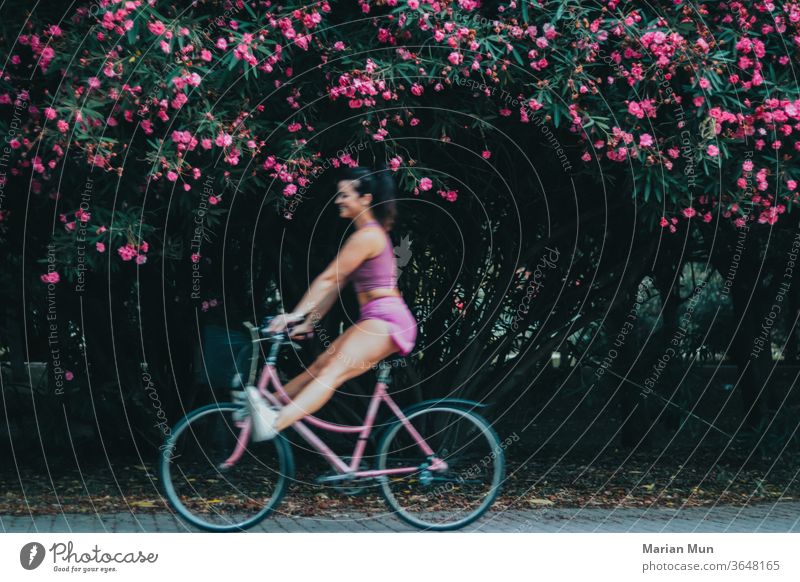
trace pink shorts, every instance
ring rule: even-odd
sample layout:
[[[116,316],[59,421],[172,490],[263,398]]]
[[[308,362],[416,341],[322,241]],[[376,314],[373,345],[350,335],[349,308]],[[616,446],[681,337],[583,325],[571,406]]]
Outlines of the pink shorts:
[[[417,322],[402,297],[392,296],[376,298],[360,307],[360,314],[358,322],[368,319],[380,319],[390,323],[390,334],[395,343],[399,348],[399,353],[404,356],[409,354],[415,345],[417,333]]]

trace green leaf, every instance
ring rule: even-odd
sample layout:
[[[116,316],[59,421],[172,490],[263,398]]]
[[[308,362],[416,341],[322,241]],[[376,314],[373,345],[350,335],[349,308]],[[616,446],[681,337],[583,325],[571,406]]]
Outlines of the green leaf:
[[[529,21],[528,0],[521,0],[522,6],[521,5],[522,11],[522,18],[524,23],[529,23]]]
[[[525,67],[524,61],[523,61],[516,48],[515,47],[512,51],[513,56],[520,66]]]
[[[554,24],[560,20],[566,7],[566,0],[562,0],[561,3],[556,12],[553,20],[553,24]]]
[[[132,45],[135,43],[136,37],[138,33],[140,20],[142,20],[138,17],[134,17],[133,21],[133,25],[127,32],[127,37],[128,43]]]
[[[252,9],[248,2],[243,2],[243,5],[254,21],[257,21],[258,19],[257,15],[255,13]]]
[[[395,71],[395,72],[400,74],[401,77],[408,83],[413,85],[414,82],[413,82],[404,69],[404,67],[398,67]]]

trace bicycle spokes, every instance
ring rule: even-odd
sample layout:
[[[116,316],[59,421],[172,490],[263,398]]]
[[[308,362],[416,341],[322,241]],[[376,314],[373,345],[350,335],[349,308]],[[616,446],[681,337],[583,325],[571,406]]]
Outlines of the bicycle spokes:
[[[414,437],[400,422],[394,425],[388,432],[379,450],[379,465],[381,469],[416,468],[412,473],[387,475],[381,479],[384,496],[400,517],[416,526],[437,529],[455,529],[475,519],[494,501],[504,470],[504,461],[499,441],[489,425],[479,416],[460,409],[441,407],[433,407],[410,415],[409,420],[417,432],[433,451],[434,455],[427,455]]]
[[[169,446],[162,456],[164,483],[170,501],[188,519],[201,527],[214,530],[233,529],[262,518],[278,500],[284,488],[286,463],[283,450],[278,439],[257,444],[249,441],[249,420],[241,420],[241,409],[233,405],[211,406],[193,413],[177,426],[168,442]]]

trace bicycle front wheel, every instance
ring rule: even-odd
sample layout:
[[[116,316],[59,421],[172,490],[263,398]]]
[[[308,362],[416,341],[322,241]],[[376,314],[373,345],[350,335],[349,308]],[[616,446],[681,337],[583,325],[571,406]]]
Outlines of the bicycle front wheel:
[[[280,435],[268,441],[256,442],[249,441],[250,421],[243,406],[231,403],[209,405],[191,412],[179,422],[171,432],[162,448],[160,459],[160,473],[167,500],[184,519],[204,530],[217,532],[238,531],[252,527],[267,516],[282,499],[294,470],[293,457],[289,443]]]
[[[505,474],[504,454],[498,437],[487,421],[473,412],[450,406],[434,406],[406,415],[414,431],[411,431],[400,421],[389,427],[378,448],[378,470],[390,470],[394,473],[379,477],[382,493],[387,503],[397,516],[415,527],[441,531],[461,528],[476,520],[489,508],[496,498]],[[431,470],[429,456],[419,445],[417,435],[423,439],[438,458],[448,464],[445,470]]]

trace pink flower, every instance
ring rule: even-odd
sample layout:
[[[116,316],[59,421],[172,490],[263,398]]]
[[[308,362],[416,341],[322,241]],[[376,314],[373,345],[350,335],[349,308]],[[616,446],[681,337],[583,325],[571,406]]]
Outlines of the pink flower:
[[[797,182],[794,180],[788,180],[786,183],[788,189],[791,190],[795,190],[797,187]]]
[[[699,86],[704,90],[709,88],[710,86],[710,82],[705,78],[700,78],[699,82]]]
[[[40,279],[44,282],[54,284],[60,282],[60,276],[56,271],[52,271],[46,274],[41,275]]]
[[[697,214],[696,210],[694,208],[690,207],[682,210],[682,214],[687,218],[691,218]]]
[[[462,63],[463,61],[463,55],[460,53],[456,51],[449,53],[448,60],[449,62],[454,65],[458,65]]]
[[[232,136],[229,134],[223,132],[218,135],[215,141],[216,145],[220,147],[226,147],[232,144]]]
[[[662,228],[667,226],[669,225],[669,221],[664,217],[662,216],[659,223]]]
[[[433,184],[432,183],[431,179],[426,177],[427,178],[422,178],[419,182],[419,189],[425,191],[427,191],[431,189]]]
[[[656,110],[653,104],[653,99],[646,99],[640,102],[630,102],[628,105],[628,113],[640,119],[646,117],[656,118]]]
[[[481,155],[485,159],[489,159],[491,156],[491,151],[489,150],[484,150]]]
[[[48,120],[52,120],[56,118],[57,116],[57,112],[51,107],[47,107],[45,110],[45,116]]]
[[[640,140],[639,145],[642,147],[648,147],[653,145],[653,141],[652,136],[646,133],[645,133],[640,136]]]
[[[167,179],[172,182],[175,182],[178,178],[178,174],[171,170],[167,172]]]
[[[70,381],[74,378],[74,374],[70,371],[66,371],[64,375],[66,380],[69,381]]]
[[[542,108],[543,106],[542,104],[535,99],[530,99],[528,102],[528,106],[529,106],[531,110],[536,111]]]
[[[200,259],[200,254],[198,253],[193,253],[191,256],[191,261],[194,263],[198,263]]]
[[[424,89],[420,84],[416,83],[414,83],[411,88],[411,93],[416,96],[421,96],[423,93]]]
[[[144,255],[137,255],[135,259],[136,264],[140,265],[145,263],[147,261],[147,257]]]
[[[95,89],[99,88],[101,84],[99,79],[96,77],[90,77],[88,80],[88,84],[90,88]]]
[[[715,157],[719,154],[719,150],[718,147],[712,144],[709,144],[706,151],[710,156]]]
[[[392,157],[389,161],[389,166],[392,171],[397,171],[401,165],[403,160],[401,156],[394,156],[396,157]]]
[[[292,184],[288,184],[283,190],[284,196],[288,197],[293,195],[297,192],[297,188],[296,185]]]
[[[117,251],[120,256],[124,261],[129,261],[138,254],[132,244],[129,243],[124,246],[118,247]]]
[[[105,250],[105,244],[101,242],[97,242],[96,245],[96,250],[101,253],[103,253]]]
[[[299,123],[295,122],[296,123],[288,124],[287,128],[289,132],[295,132],[299,131],[302,127],[303,126]]]
[[[408,5],[409,9],[414,10],[418,9],[419,7],[419,0],[408,0]]]
[[[147,26],[151,33],[156,34],[154,35],[159,35],[163,34],[166,30],[165,26],[162,22],[158,21],[149,22]]]

